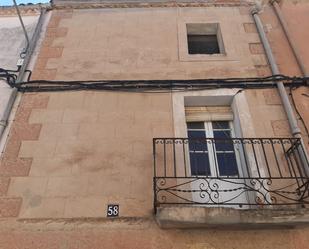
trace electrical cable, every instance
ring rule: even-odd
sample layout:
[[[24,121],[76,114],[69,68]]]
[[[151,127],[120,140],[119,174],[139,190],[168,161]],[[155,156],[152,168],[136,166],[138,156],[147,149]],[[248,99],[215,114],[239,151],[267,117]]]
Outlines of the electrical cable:
[[[309,138],[309,132],[308,127],[307,127],[305,122],[302,117],[296,105],[293,94],[293,87],[290,87],[290,94],[292,102],[293,105],[295,110],[305,129],[307,137]],[[308,143],[309,145],[309,140]]]
[[[27,82],[29,82],[32,75],[32,71],[27,69],[26,68],[25,72],[28,72]]]
[[[11,71],[0,68],[0,79],[2,79],[6,80],[7,84],[11,87],[13,88],[15,86],[17,77],[15,74],[10,73],[10,72]]]
[[[6,70],[7,72],[18,73],[19,72],[21,67],[19,66],[18,66],[17,70],[8,69]]]
[[[286,86],[293,87],[307,86],[307,81],[309,78],[303,77],[293,77],[282,75],[274,75],[266,77],[238,78],[199,79],[185,80],[100,80],[78,81],[61,81],[39,80],[34,80],[30,81],[31,73],[29,70],[28,80],[23,82],[15,83],[16,76],[9,71],[1,68],[2,77],[6,78],[9,85],[22,92],[42,92],[65,91],[92,90],[114,91],[135,92],[144,92],[159,93],[175,91],[192,91],[212,89],[225,88],[259,89],[262,88],[275,88],[277,82],[283,82]]]
[[[158,92],[183,91],[188,91],[224,88],[242,88],[246,89],[251,88],[265,88],[276,87],[276,82],[284,80],[281,76],[280,78],[258,79],[255,78],[251,79],[247,78],[243,79],[216,79],[194,80],[153,80],[147,81],[143,80],[131,81],[34,81],[22,82],[14,86],[20,91],[26,92],[58,91],[83,90],[97,90],[120,91],[143,92],[154,91]],[[306,83],[303,78],[285,78],[285,84],[294,87],[304,86]]]
[[[0,68],[0,78],[5,79],[8,83],[9,79],[8,81],[7,77],[12,77],[14,78],[14,82],[13,83],[11,79],[11,84],[16,84],[17,75],[13,74],[15,73],[19,73],[20,68],[19,66],[17,70],[4,70]],[[30,70],[26,70],[24,71],[28,73],[27,82],[31,80],[30,79],[32,75],[32,71]]]
[[[181,80],[100,80],[78,81],[60,81],[38,80],[30,81],[32,70],[24,70],[29,73],[27,81],[16,83],[17,76],[13,73],[19,70],[7,70],[0,67],[0,79],[4,79],[10,87],[15,88],[21,92],[45,92],[68,91],[88,90],[111,91],[134,92],[167,93],[173,92],[194,91],[211,89],[226,88],[258,89],[267,88],[273,88],[277,87],[276,83],[281,82],[290,88],[290,94],[292,102],[296,112],[304,126],[308,137],[309,137],[309,130],[298,110],[293,95],[293,89],[302,86],[308,86],[307,83],[308,77],[291,77],[283,75],[274,75],[266,77],[244,78],[205,79]]]

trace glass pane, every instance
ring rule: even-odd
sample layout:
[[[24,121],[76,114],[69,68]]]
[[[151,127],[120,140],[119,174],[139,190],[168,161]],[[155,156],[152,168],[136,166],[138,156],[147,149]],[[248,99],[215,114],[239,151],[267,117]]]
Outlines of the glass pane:
[[[188,122],[187,124],[187,128],[190,129],[203,129],[204,131],[204,122]]]
[[[205,131],[201,131],[195,130],[197,131],[188,131],[189,149],[191,151],[207,151],[207,143],[205,133]]]
[[[208,176],[210,175],[210,171],[209,158],[207,153],[198,153],[190,152],[190,159],[191,171],[191,175],[199,175]]]
[[[217,159],[218,163],[219,171],[220,176],[234,176],[238,175],[238,172],[236,158],[234,153],[217,153]]]
[[[218,140],[215,140],[216,150],[219,151],[234,151],[233,140],[229,139],[231,138],[230,131],[214,131],[214,138]]]
[[[216,54],[220,53],[220,51],[217,39],[217,35],[191,35],[189,33],[187,37],[188,41],[188,48],[189,54]]]
[[[229,122],[227,121],[213,121],[212,123],[213,129],[230,129]]]
[[[220,131],[213,131],[214,135],[214,138],[221,139],[225,139],[229,140],[231,138],[231,134],[229,130],[224,130]]]

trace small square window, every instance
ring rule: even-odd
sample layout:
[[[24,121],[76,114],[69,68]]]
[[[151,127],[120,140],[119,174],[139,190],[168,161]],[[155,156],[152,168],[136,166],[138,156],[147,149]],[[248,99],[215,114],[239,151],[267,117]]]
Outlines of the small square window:
[[[210,24],[186,24],[187,29],[187,33],[188,51],[189,54],[220,54],[224,53],[224,49],[221,34],[219,27],[219,24],[215,23]]]

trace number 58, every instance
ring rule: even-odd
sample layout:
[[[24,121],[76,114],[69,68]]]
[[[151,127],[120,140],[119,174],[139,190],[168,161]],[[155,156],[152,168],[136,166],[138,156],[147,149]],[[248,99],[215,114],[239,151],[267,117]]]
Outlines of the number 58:
[[[107,217],[114,217],[119,215],[119,206],[117,205],[108,205],[107,212]]]

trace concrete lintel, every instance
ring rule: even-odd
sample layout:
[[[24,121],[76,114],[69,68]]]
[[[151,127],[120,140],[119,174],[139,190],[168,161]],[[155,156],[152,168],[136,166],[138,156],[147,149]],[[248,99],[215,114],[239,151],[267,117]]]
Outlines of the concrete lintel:
[[[162,228],[207,228],[226,229],[230,228],[245,229],[252,228],[250,229],[267,228],[293,228],[301,226],[309,225],[309,209],[292,207],[288,209],[268,208],[240,210],[242,209],[215,207],[205,207],[183,206],[170,206],[168,207],[161,207],[157,209],[156,218],[158,225]]]

